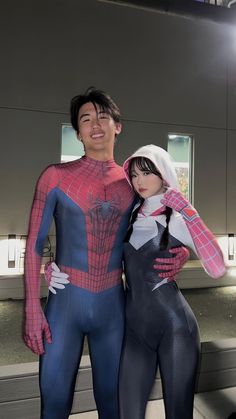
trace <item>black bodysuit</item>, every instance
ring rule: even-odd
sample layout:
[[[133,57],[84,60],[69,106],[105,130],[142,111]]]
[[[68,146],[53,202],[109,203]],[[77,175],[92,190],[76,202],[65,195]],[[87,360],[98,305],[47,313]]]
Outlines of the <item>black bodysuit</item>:
[[[133,229],[124,249],[125,270],[127,283],[126,312],[126,329],[120,371],[119,389],[120,419],[144,419],[146,406],[155,378],[157,369],[159,365],[163,391],[166,419],[193,419],[193,405],[195,384],[200,348],[198,325],[191,309],[178,288],[176,283],[167,278],[163,280],[153,268],[153,260],[157,257],[169,257],[174,255],[169,253],[168,249],[180,246],[189,247],[199,258],[203,267],[210,276],[217,278],[223,276],[226,270],[221,250],[214,236],[203,222],[195,209],[184,197],[180,192],[174,166],[169,154],[163,149],[155,145],[148,145],[140,148],[130,157],[126,160],[123,166],[127,180],[137,177],[135,183],[137,190],[141,187],[144,196],[148,196],[139,210],[136,220],[132,225]],[[160,244],[163,232],[166,226],[167,216],[163,213],[165,207],[172,208],[172,213],[169,219],[168,228],[169,239],[166,252],[160,251]],[[146,162],[138,161],[144,174],[143,178],[137,171],[133,174],[128,170],[132,158],[146,157]],[[155,184],[154,180],[144,181],[145,176],[152,172],[162,179],[162,187],[167,188],[164,195],[159,194],[159,183]],[[148,160],[155,166],[156,170],[145,170]],[[151,195],[154,191],[154,184],[157,190],[157,195]]]
[[[198,327],[194,314],[175,283],[159,278],[151,263],[155,257],[167,257],[174,256],[167,251],[159,251],[160,239],[164,228],[163,223],[164,214],[157,217],[146,217],[141,214],[134,224],[134,229],[129,242],[125,244],[124,255],[127,284],[126,313],[126,329],[123,353],[121,364],[119,393],[120,403],[120,419],[144,419],[146,406],[155,378],[158,365],[161,375],[165,408],[167,419],[191,419],[193,414],[193,401],[200,346]],[[181,229],[180,236],[186,235],[186,241],[182,242],[171,234],[171,230],[179,230],[183,225],[179,217],[173,216],[170,225],[169,248],[177,247],[191,243],[191,238],[187,229]],[[147,240],[150,233],[153,237]],[[159,218],[162,223],[157,222]]]

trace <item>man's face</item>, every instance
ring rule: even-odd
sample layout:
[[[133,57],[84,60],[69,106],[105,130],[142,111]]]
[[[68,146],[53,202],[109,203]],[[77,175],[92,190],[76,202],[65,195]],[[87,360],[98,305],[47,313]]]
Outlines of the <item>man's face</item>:
[[[103,151],[108,151],[113,150],[114,144],[115,136],[121,132],[121,123],[116,123],[110,115],[102,110],[97,104],[96,108],[90,101],[82,106],[79,111],[78,120],[78,125],[79,131],[77,134],[78,138],[82,139],[85,149],[87,155],[89,152],[94,153]]]

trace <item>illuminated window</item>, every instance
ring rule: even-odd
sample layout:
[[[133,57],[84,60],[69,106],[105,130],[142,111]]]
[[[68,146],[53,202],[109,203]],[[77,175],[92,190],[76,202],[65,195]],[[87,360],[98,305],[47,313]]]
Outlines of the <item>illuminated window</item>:
[[[62,126],[62,130],[61,151],[61,162],[66,162],[74,160],[79,158],[83,156],[84,155],[84,151],[83,144],[77,138],[75,131],[70,124],[63,124]]]
[[[173,158],[175,167],[177,174],[178,179],[181,190],[185,197],[191,201],[192,197],[192,144],[193,140],[191,136],[187,135],[170,133],[168,136],[168,151]]]
[[[233,2],[234,4],[235,0],[194,0],[198,2],[214,5],[217,6],[221,6],[230,7]]]

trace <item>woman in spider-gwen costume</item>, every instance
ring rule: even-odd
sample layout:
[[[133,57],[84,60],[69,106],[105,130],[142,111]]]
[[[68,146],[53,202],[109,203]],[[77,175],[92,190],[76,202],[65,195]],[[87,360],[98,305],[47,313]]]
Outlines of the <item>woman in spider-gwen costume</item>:
[[[204,224],[196,211],[179,191],[175,171],[169,154],[161,148],[154,145],[149,145],[141,148],[124,163],[125,175],[141,198],[143,204],[134,210],[130,229],[127,235],[124,251],[125,269],[127,285],[126,312],[126,331],[121,364],[119,386],[120,410],[120,419],[144,419],[146,406],[155,377],[158,365],[161,376],[165,409],[167,419],[191,419],[193,414],[193,404],[195,381],[200,349],[198,326],[193,313],[174,281],[157,277],[151,262],[156,254],[164,258],[170,256],[169,248],[186,245],[195,252],[208,274],[216,279],[225,274],[225,267],[221,251],[213,235]]]

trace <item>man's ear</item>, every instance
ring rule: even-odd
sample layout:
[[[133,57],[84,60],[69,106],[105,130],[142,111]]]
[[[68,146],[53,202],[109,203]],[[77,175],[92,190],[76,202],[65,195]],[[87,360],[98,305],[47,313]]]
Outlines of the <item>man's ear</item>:
[[[116,123],[116,129],[115,134],[118,135],[121,133],[122,129],[122,124],[120,123]]]
[[[78,130],[76,134],[78,140],[82,142],[82,136],[81,138],[80,134]]]

